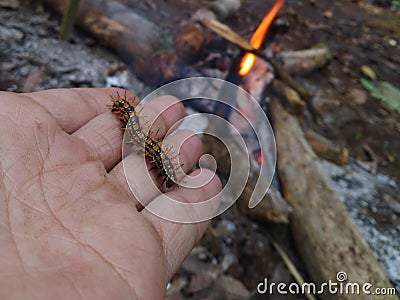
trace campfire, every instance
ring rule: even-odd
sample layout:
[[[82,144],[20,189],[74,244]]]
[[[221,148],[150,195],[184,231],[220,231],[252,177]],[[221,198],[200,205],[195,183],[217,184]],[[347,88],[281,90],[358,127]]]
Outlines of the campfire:
[[[270,11],[265,16],[260,24],[257,28],[250,40],[250,44],[254,49],[258,50],[262,45],[268,31],[273,21],[281,8],[284,4],[286,0],[278,0]],[[240,67],[239,74],[243,76],[249,73],[253,66],[256,59],[255,54],[251,53],[246,53],[241,62]]]

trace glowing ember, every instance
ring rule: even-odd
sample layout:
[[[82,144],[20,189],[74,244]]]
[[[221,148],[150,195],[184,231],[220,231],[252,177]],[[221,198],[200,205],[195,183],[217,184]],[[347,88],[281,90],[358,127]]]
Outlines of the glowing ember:
[[[246,75],[251,69],[253,66],[256,58],[254,54],[250,53],[246,53],[242,59],[240,66],[239,74],[242,76]]]
[[[277,1],[269,12],[265,16],[251,38],[250,43],[252,47],[256,50],[260,48],[265,38],[267,32],[272,22],[281,8],[284,4],[286,0],[277,0]],[[242,76],[246,75],[251,69],[253,66],[256,58],[254,54],[250,53],[246,53],[242,59],[240,67],[239,74]]]
[[[264,157],[263,152],[260,150],[255,153],[256,160],[259,164],[260,165],[266,165],[266,161]]]

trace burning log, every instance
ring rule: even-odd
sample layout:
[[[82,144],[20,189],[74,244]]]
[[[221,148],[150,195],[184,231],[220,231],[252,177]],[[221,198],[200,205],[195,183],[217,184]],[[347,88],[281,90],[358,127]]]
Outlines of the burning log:
[[[217,21],[203,20],[203,24],[207,24],[208,27],[229,37],[229,40],[239,45],[248,45],[246,48],[251,50],[242,57],[238,57],[237,61],[233,65],[226,79],[237,84],[241,83],[241,87],[245,90],[259,102],[263,97],[263,92],[266,86],[270,84],[274,76],[271,66],[265,60],[257,59],[252,52],[260,47],[268,29],[284,1],[278,0],[271,10],[267,13],[260,25],[257,28],[251,40],[251,45],[227,27]],[[268,156],[260,150],[258,153],[261,162],[257,161],[250,155],[250,172],[248,180],[239,200],[238,204],[241,211],[249,217],[259,222],[266,222],[287,223],[291,209],[281,195],[280,192],[273,188],[265,195],[263,199],[256,207],[249,209],[248,202],[255,188],[259,175],[262,182],[261,186],[269,186],[267,179],[260,174],[260,164],[264,161],[269,161]],[[254,136],[248,131],[249,123],[241,124],[240,119],[235,118],[224,106],[219,106],[217,112],[218,115],[229,120],[232,125],[245,135],[250,147],[255,143],[264,143],[267,148],[273,147],[271,143],[271,137],[261,131],[259,139],[254,140]],[[222,167],[218,169],[223,176],[227,177],[231,174],[228,173],[232,153],[226,153],[221,150],[221,145],[206,139],[206,143],[209,151],[217,160]],[[236,98],[236,100],[232,100],[232,104],[249,119],[254,121],[258,118],[256,112],[252,104],[254,100],[246,94]],[[239,174],[247,174],[249,156],[237,147],[233,147],[235,162],[240,166],[236,166],[235,172]],[[216,120],[208,126],[207,132],[217,132],[224,126]],[[240,188],[242,185],[233,183],[232,189]],[[236,190],[232,192],[235,195],[241,192]],[[252,153],[253,150],[246,149]],[[234,94],[230,98],[235,98]],[[230,138],[234,139],[233,135]]]
[[[292,76],[287,72],[285,68],[278,63],[270,60],[262,53],[258,50],[263,42],[266,33],[273,19],[285,1],[278,0],[259,26],[254,34],[250,43],[247,42],[226,25],[222,24],[215,20],[202,20],[202,24],[203,24],[213,31],[242,49],[247,52],[241,62],[239,74],[243,76],[247,74],[256,63],[256,56],[266,61],[273,66],[277,77],[298,94],[305,102],[310,112],[316,121],[320,117],[318,113],[314,108],[312,104],[313,96],[309,91],[300,84],[294,80]],[[309,59],[310,61],[319,62],[319,64],[308,63],[303,66],[303,70],[311,71],[310,67],[320,66],[322,61],[327,62],[329,57],[325,50],[318,53],[324,54],[325,60],[319,59]],[[295,69],[292,64],[287,61],[287,65]],[[261,30],[257,32],[259,28]]]
[[[203,52],[210,34],[205,33],[197,23],[202,20],[212,20],[223,19],[235,13],[239,8],[241,4],[241,0],[219,0],[210,3],[193,14],[192,18],[181,26],[174,38],[174,50],[161,50],[160,53],[154,53],[148,58],[141,58],[135,68],[134,72],[137,77],[147,84],[156,86],[187,76],[181,73],[182,66],[196,62],[204,53]],[[154,59],[162,65],[169,67],[166,73],[163,67],[155,67]],[[168,62],[163,62],[159,59],[162,57],[168,58]]]
[[[278,156],[278,171],[285,197],[292,206],[293,210],[290,221],[292,234],[298,250],[305,264],[311,279],[317,284],[336,280],[338,272],[346,272],[348,276],[348,282],[361,284],[369,283],[374,287],[383,287],[388,288],[392,286],[381,266],[374,256],[366,241],[351,218],[346,208],[332,188],[326,176],[321,170],[315,155],[305,139],[304,135],[296,118],[287,113],[275,98],[271,105],[277,144]],[[336,296],[324,294],[320,299],[336,299]],[[353,295],[340,294],[341,299],[354,299]],[[387,299],[396,299],[396,296],[387,296]],[[367,299],[366,294],[363,299]]]
[[[286,0],[277,0],[273,7],[271,9],[265,16],[250,39],[250,46],[256,50],[260,49],[265,39],[267,33],[274,19],[284,4]],[[256,57],[253,53],[248,52],[245,55],[241,63],[241,66],[239,72],[240,75],[245,75],[250,71],[254,64]]]
[[[108,46],[123,55],[132,58],[148,56],[157,48],[157,44],[160,38],[160,29],[155,24],[140,16],[124,5],[114,0],[107,1],[95,0],[87,0],[80,3],[76,19],[78,24]],[[45,0],[43,1],[61,14],[63,13],[67,4],[68,0]]]

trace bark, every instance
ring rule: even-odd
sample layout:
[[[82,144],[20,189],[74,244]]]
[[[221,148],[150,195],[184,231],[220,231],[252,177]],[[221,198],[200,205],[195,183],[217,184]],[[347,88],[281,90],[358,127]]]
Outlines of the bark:
[[[326,46],[322,45],[314,48],[298,51],[283,51],[278,55],[283,62],[283,66],[288,73],[293,74],[306,74],[321,68],[325,66],[332,59],[332,55],[329,49]]]
[[[375,258],[372,251],[350,216],[346,208],[332,188],[328,179],[321,169],[315,154],[307,142],[296,118],[287,113],[275,98],[271,106],[277,143],[278,157],[278,172],[281,182],[285,199],[290,203],[293,209],[290,222],[292,233],[297,248],[306,266],[308,272],[314,283],[321,284],[330,280],[336,282],[337,273],[341,271],[346,272],[348,277],[347,283],[370,283],[374,287],[392,287],[392,286],[380,264]],[[354,299],[355,295],[335,295],[323,294],[320,299]],[[356,299],[368,299],[372,296],[358,295]],[[397,296],[386,296],[386,299],[397,299]]]
[[[78,25],[82,27],[109,47],[113,49],[117,52],[131,59],[148,55],[154,51],[158,46],[159,37],[161,32],[157,26],[151,22],[140,16],[124,5],[114,0],[107,1],[103,0],[85,0],[80,3],[76,21]],[[68,0],[45,0],[43,1],[61,14],[64,12]]]
[[[338,165],[344,165],[348,163],[349,159],[349,151],[347,148],[343,148],[339,147],[329,140],[315,132],[310,130],[305,131],[305,136],[308,142],[313,149],[316,154],[322,158]]]

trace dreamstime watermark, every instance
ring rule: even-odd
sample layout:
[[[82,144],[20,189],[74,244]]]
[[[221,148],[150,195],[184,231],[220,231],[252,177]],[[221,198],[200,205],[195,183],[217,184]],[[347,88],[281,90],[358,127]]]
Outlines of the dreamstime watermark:
[[[347,282],[348,276],[346,272],[341,271],[336,274],[337,282],[330,280],[321,284],[309,283],[297,284],[299,283],[289,283],[291,284],[282,283],[268,282],[267,277],[257,285],[257,292],[260,294],[276,294],[285,295],[289,294],[296,295],[306,294],[319,295],[323,294],[342,295],[396,295],[396,289],[392,287],[375,287],[370,283]]]
[[[275,140],[272,128],[264,111],[256,100],[244,90],[236,85],[220,79],[203,77],[195,77],[172,82],[157,89],[144,98],[136,108],[139,112],[145,109],[146,104],[162,96],[174,96],[176,101],[169,106],[174,105],[178,102],[194,101],[212,107],[211,111],[219,111],[215,114],[205,113],[198,113],[185,117],[182,124],[218,124],[215,131],[208,129],[195,130],[194,134],[212,136],[224,145],[229,157],[230,166],[230,174],[220,194],[205,201],[196,203],[186,203],[173,198],[173,194],[164,193],[151,202],[142,196],[137,186],[145,180],[129,175],[140,173],[147,177],[145,182],[152,182],[151,173],[147,169],[145,161],[146,157],[142,155],[143,163],[139,163],[132,157],[138,152],[133,149],[129,130],[125,131],[123,147],[123,166],[127,182],[136,199],[151,213],[166,220],[181,223],[196,223],[211,219],[222,213],[234,204],[243,191],[251,175],[254,189],[249,199],[248,207],[253,208],[260,203],[269,188],[275,171],[276,161],[276,151]],[[160,144],[165,152],[177,158],[171,162],[176,168],[177,177],[182,175],[178,183],[181,188],[192,189],[197,189],[207,184],[215,174],[217,162],[209,155],[205,155],[200,158],[200,166],[203,171],[202,163],[213,172],[201,172],[195,177],[187,176],[180,166],[185,164],[179,161],[180,157],[180,149],[184,141],[180,141],[178,145],[173,133],[167,133],[166,137]],[[254,144],[257,144],[259,152],[262,156],[261,163],[258,167],[258,174],[250,174],[252,165],[255,161],[251,157],[254,152]],[[147,136],[153,124],[163,112],[156,116],[152,116],[151,120],[142,115]],[[171,128],[185,129],[181,124],[177,124]],[[188,127],[192,132],[194,127]]]

